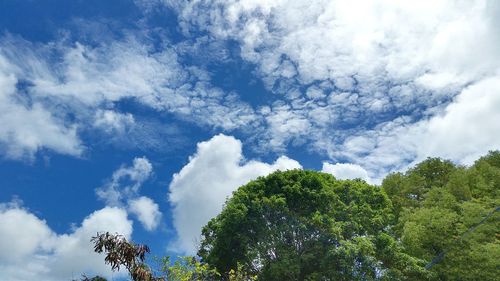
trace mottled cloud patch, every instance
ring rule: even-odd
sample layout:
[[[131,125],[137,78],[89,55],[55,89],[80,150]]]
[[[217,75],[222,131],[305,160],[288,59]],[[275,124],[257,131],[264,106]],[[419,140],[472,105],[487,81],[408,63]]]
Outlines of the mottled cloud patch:
[[[299,148],[308,143],[308,148],[330,157],[331,162],[345,161],[362,166],[374,177],[381,178],[387,172],[397,170],[429,156],[442,156],[463,163],[491,149],[500,149],[495,132],[499,129],[489,120],[495,120],[497,111],[493,112],[487,105],[496,105],[491,88],[496,87],[500,69],[500,53],[496,51],[500,42],[499,5],[497,1],[341,1],[294,1],[290,0],[272,1],[242,0],[220,1],[195,0],[181,3],[166,1],[167,5],[177,11],[185,35],[194,34],[201,30],[209,33],[217,41],[239,42],[241,59],[255,65],[256,72],[269,91],[281,96],[276,101],[263,105],[257,112],[263,120],[259,129],[260,146],[276,151]],[[473,97],[471,93],[480,87],[484,92]],[[475,138],[471,135],[485,136]]]

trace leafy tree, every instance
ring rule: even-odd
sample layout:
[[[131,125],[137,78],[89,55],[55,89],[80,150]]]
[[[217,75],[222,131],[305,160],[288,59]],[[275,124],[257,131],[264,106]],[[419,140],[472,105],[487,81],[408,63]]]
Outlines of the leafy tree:
[[[172,264],[170,257],[165,257],[160,260],[161,266],[160,270],[159,275],[164,276],[162,280],[169,281],[200,281],[219,280],[220,274],[218,274],[216,270],[211,268],[206,264],[199,263],[199,260],[194,257],[180,257]]]
[[[149,248],[145,245],[136,245],[127,241],[122,235],[114,235],[108,232],[104,233],[99,233],[90,240],[94,243],[94,251],[98,253],[106,252],[105,263],[110,265],[113,270],[119,270],[123,265],[129,273],[131,278],[136,281],[144,281],[163,280],[158,278],[153,277],[151,270],[144,261],[145,259],[145,254],[150,252]]]
[[[383,181],[382,185],[384,190],[389,196],[395,207],[395,212],[396,218],[398,218],[402,209],[409,209],[419,207],[425,198],[425,195],[434,187],[442,187],[448,182],[450,178],[458,168],[451,162],[437,158],[436,158],[428,158],[428,159],[418,164],[414,167],[408,170],[405,174],[399,173],[394,173],[387,176]]]
[[[106,252],[105,261],[115,270],[125,267],[133,280],[196,281],[228,280],[233,281],[270,280],[496,280],[499,275],[500,245],[500,152],[496,151],[478,159],[471,167],[456,166],[452,162],[432,157],[403,173],[394,173],[387,176],[380,187],[370,185],[360,180],[337,181],[333,176],[319,172],[298,170],[274,173],[251,182],[239,188],[227,202],[223,211],[203,228],[201,245],[197,257],[182,257],[172,262],[168,256],[161,259],[159,270],[154,271],[144,261],[149,248],[126,241],[122,236],[103,233],[93,238],[96,252]],[[97,276],[83,280],[106,280]]]
[[[262,177],[239,188],[227,202],[223,211],[203,228],[201,246],[198,253],[202,260],[217,269],[224,279],[228,279],[229,273],[240,265],[249,275],[255,275],[260,280],[420,280],[427,278],[422,261],[415,259],[404,253],[398,241],[391,237],[388,233],[392,219],[392,204],[383,191],[360,180],[340,181],[328,174],[311,171],[293,170],[295,171],[276,172],[266,177]]]
[[[88,277],[84,274],[82,277],[81,281],[106,281],[108,280],[100,276]],[[76,281],[75,279],[74,281]]]
[[[497,151],[480,158],[470,167],[456,167],[451,162],[433,158],[429,158],[403,174],[399,173],[390,175],[384,179],[382,186],[397,207],[394,236],[402,241],[407,253],[415,257],[429,261],[428,267],[439,280],[495,280],[499,274],[500,247],[499,234],[500,225],[498,212],[493,212],[500,204],[500,153]]]
[[[137,245],[126,240],[122,235],[106,233],[99,233],[90,240],[94,243],[94,250],[99,253],[105,252],[105,262],[111,266],[112,270],[118,270],[123,266],[128,272],[133,281],[211,281],[220,280],[219,275],[215,269],[211,269],[207,264],[202,264],[199,260],[194,257],[179,257],[173,264],[169,256],[159,259],[159,269],[155,271],[145,263],[145,255],[149,252],[149,248],[145,245]],[[231,281],[242,281],[251,279],[242,279],[245,275],[238,270],[232,272],[232,277]],[[90,279],[84,275],[82,281],[104,281],[107,279],[97,276]]]

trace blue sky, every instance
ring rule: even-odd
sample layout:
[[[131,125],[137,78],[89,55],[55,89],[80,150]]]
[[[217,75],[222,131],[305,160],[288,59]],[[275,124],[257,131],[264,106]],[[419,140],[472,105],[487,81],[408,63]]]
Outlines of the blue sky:
[[[377,185],[388,172],[401,171],[427,157],[443,157],[466,166],[489,150],[500,149],[500,92],[500,6],[497,1],[301,1],[227,0],[223,1],[103,0],[6,0],[0,2],[0,280],[69,280],[83,272],[112,276],[100,257],[92,254],[88,239],[97,231],[120,232],[128,238],[150,245],[155,256],[194,254],[200,227],[221,210],[224,201],[236,188],[250,180],[278,169],[304,168],[328,172],[339,178],[362,178]]]

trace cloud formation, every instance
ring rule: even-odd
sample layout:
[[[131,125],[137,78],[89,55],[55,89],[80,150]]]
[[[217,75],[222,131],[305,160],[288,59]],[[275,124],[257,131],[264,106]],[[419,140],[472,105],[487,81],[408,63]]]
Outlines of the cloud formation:
[[[343,145],[344,156],[353,159],[363,159],[363,165],[373,171],[382,171],[383,166],[389,166],[395,163],[401,163],[401,159],[406,159],[408,164],[403,169],[430,156],[450,159],[460,164],[470,165],[476,159],[490,151],[500,149],[500,125],[497,121],[500,117],[500,96],[498,92],[500,85],[500,76],[493,77],[484,79],[467,87],[447,106],[439,113],[431,118],[422,120],[409,125],[403,120],[396,120],[387,123],[376,130],[364,132],[349,138]]]
[[[0,204],[0,225],[9,227],[0,227],[0,246],[2,250],[0,254],[0,279],[7,281],[45,280],[49,281],[64,280],[70,280],[81,277],[82,272],[89,275],[96,274],[110,278],[114,276],[124,276],[124,272],[112,273],[109,267],[104,264],[104,257],[94,252],[89,238],[100,232],[108,231],[114,233],[120,233],[129,239],[132,232],[132,221],[128,220],[126,211],[119,208],[107,207],[94,212],[84,219],[80,225],[67,234],[57,234],[41,219],[17,203]]]
[[[367,171],[362,167],[356,164],[342,163],[331,164],[331,163],[324,162],[322,168],[322,172],[329,173],[333,175],[338,179],[344,180],[347,179],[355,179],[359,178],[368,182],[372,182],[368,175]]]
[[[89,46],[79,42],[69,42],[65,39],[45,44],[35,44],[14,36],[8,35],[0,37],[0,97],[3,109],[0,118],[6,125],[0,131],[1,153],[11,158],[33,157],[43,147],[58,153],[80,156],[84,150],[84,145],[80,137],[81,130],[95,127],[108,134],[117,134],[126,132],[125,128],[133,124],[135,120],[131,112],[120,112],[116,107],[116,103],[128,99],[148,107],[155,111],[169,113],[179,119],[210,127],[231,130],[253,122],[253,109],[239,100],[238,96],[233,93],[227,93],[211,85],[208,72],[196,66],[186,65],[180,62],[175,46],[167,45],[156,51],[151,41],[139,33],[131,33],[123,39],[111,39],[97,46]]]
[[[493,124],[473,126],[475,133],[486,136],[479,147],[476,139],[469,144],[445,137],[452,127],[456,138],[467,137],[472,128],[446,122],[452,120],[472,125],[469,114],[462,110],[461,101],[475,99],[475,104],[492,98],[484,95],[469,96],[469,92],[476,88],[497,85],[500,69],[500,54],[496,51],[500,42],[499,5],[497,1],[343,1],[293,1],[289,0],[273,1],[241,0],[219,1],[196,0],[182,3],[166,1],[170,7],[178,11],[180,21],[185,34],[195,34],[201,30],[209,33],[215,39],[239,42],[241,58],[255,65],[257,72],[268,89],[283,97],[256,110],[263,119],[260,131],[262,142],[271,149],[285,151],[290,145],[298,147],[307,142],[311,148],[335,161],[341,160],[364,166],[373,177],[379,178],[386,173],[428,156],[443,156],[465,163],[474,155],[485,153],[487,149],[499,149],[500,145],[491,131],[499,129]],[[489,110],[480,117],[493,120]],[[430,136],[435,133],[442,137],[435,139]]]
[[[242,154],[242,143],[233,137],[220,134],[207,141],[198,143],[196,153],[189,158],[189,163],[184,166],[178,173],[174,174],[173,179],[169,187],[169,200],[173,208],[173,224],[177,233],[177,240],[171,243],[173,250],[188,254],[194,254],[201,235],[201,229],[209,220],[220,212],[226,199],[240,186],[257,177],[266,175],[277,170],[300,169],[301,165],[296,161],[284,156],[279,157],[274,163],[269,164],[254,160],[245,160]]]
[[[59,234],[52,230],[47,223],[23,206],[21,202],[0,203],[0,268],[0,280],[16,281],[40,279],[49,281],[56,280],[72,280],[79,277],[83,274],[104,276],[108,278],[127,275],[125,272],[112,272],[108,265],[104,264],[104,257],[94,252],[90,238],[98,232],[108,232],[121,234],[127,239],[131,238],[133,222],[128,218],[129,213],[135,216],[147,231],[155,230],[159,225],[162,215],[157,204],[150,198],[138,195],[141,186],[152,174],[153,168],[149,160],[144,157],[134,158],[132,166],[123,165],[115,171],[107,184],[96,190],[98,197],[106,202],[106,207],[95,211],[84,219],[80,225],[73,228],[69,233]]]
[[[2,56],[2,52],[0,50],[0,124],[0,153],[9,158],[16,159],[31,159],[36,151],[42,148],[47,148],[59,153],[77,156],[81,154],[83,150],[83,146],[78,137],[75,125],[66,125],[63,121],[59,120],[41,103],[34,101],[28,101],[23,99],[22,93],[19,93],[18,86],[20,82],[19,72],[16,65],[13,65]]]
[[[5,35],[0,38],[0,120],[4,125],[0,130],[0,154],[13,159],[33,158],[37,151],[44,149],[77,157],[85,153],[85,140],[81,140],[81,131],[95,129],[116,141],[129,142],[148,142],[136,129],[143,120],[117,107],[122,100],[133,101],[161,114],[166,114],[209,130],[231,134],[236,131],[254,152],[285,152],[290,149],[309,149],[328,162],[362,165],[372,179],[382,178],[387,172],[401,169],[428,156],[442,156],[463,164],[491,149],[499,149],[496,123],[482,120],[492,120],[498,111],[488,105],[496,105],[495,88],[499,87],[500,57],[497,47],[500,43],[499,1],[391,1],[325,1],[200,0],[186,1],[137,0],[137,6],[144,8],[146,18],[156,5],[165,4],[176,12],[178,23],[185,37],[175,44],[162,34],[159,46],[149,35],[150,30],[124,31],[124,38],[100,38],[100,44],[71,41],[67,38],[45,44],[28,42],[15,36]],[[240,52],[229,59],[242,60],[256,68],[251,74],[262,80],[268,92],[251,94],[268,96],[251,103],[239,93],[217,86],[205,59],[223,67],[227,60],[218,58],[233,55],[228,46],[235,43]],[[471,132],[484,137],[474,139]],[[149,141],[155,147],[160,141]],[[155,128],[143,132],[155,132]]]
[[[411,2],[404,1],[353,1],[337,0],[293,1],[289,0],[273,1],[245,0],[217,1],[195,0],[172,6],[179,10],[179,16],[185,30],[204,29],[220,39],[236,39],[241,45],[241,57],[258,65],[261,74],[272,87],[281,79],[291,78],[301,84],[307,85],[315,81],[331,81],[336,88],[347,90],[355,88],[373,91],[380,80],[402,83],[417,79],[434,82],[433,87],[444,87],[459,80],[464,83],[498,68],[500,57],[495,47],[499,42],[497,13],[500,5],[495,1],[479,1],[465,2],[444,0]]]
[[[139,196],[139,190],[143,183],[152,175],[153,169],[152,165],[146,157],[138,157],[133,160],[132,166],[127,166],[123,165],[114,172],[109,182],[103,186],[96,189],[96,193],[99,199],[103,200],[107,206],[125,208],[137,217],[146,230],[151,231],[156,229],[159,224],[162,215],[157,204],[150,198],[143,196]]]
[[[151,231],[157,228],[158,224],[159,225],[162,214],[159,210],[159,206],[151,199],[144,196],[128,200],[128,208],[131,213],[137,216],[138,219],[142,224],[146,230]]]

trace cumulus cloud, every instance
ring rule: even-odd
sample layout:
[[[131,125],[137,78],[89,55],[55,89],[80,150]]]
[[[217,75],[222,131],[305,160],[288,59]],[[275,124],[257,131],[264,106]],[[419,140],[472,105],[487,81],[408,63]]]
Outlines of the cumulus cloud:
[[[362,167],[358,165],[354,164],[346,163],[339,163],[333,164],[324,162],[322,168],[322,172],[329,173],[335,176],[336,178],[344,180],[345,179],[355,179],[357,178],[362,179],[368,182],[372,182],[370,178],[367,171]]]
[[[377,171],[381,174],[389,172],[391,168],[397,170],[405,169],[409,166],[428,157],[441,157],[452,160],[461,164],[471,164],[476,159],[490,150],[500,150],[500,125],[497,121],[500,117],[500,99],[498,93],[500,86],[500,76],[494,76],[480,81],[467,87],[440,113],[430,118],[411,123],[400,119],[386,123],[377,130],[368,131],[347,140],[339,150],[342,156],[352,159],[357,159],[370,170]],[[399,166],[391,167],[395,163],[401,164]]]
[[[138,195],[140,187],[152,174],[153,168],[149,160],[144,157],[134,158],[133,164],[129,166],[123,165],[114,172],[109,182],[96,190],[99,197],[106,202],[107,206],[94,212],[84,219],[80,225],[73,228],[71,232],[63,234],[57,233],[50,228],[46,222],[22,206],[20,202],[13,202],[0,204],[0,269],[0,279],[9,281],[32,280],[36,279],[49,280],[71,280],[78,277],[83,273],[90,275],[100,275],[110,278],[118,276],[125,276],[124,272],[112,273],[108,265],[104,263],[103,257],[94,252],[90,238],[98,232],[104,232],[119,233],[129,240],[132,233],[132,222],[128,218],[128,213],[134,215],[147,231],[155,230],[159,224],[162,215],[157,204],[150,198]]]
[[[110,181],[102,187],[96,189],[96,193],[99,199],[103,200],[108,206],[113,206],[126,207],[131,213],[135,215],[147,231],[155,230],[159,223],[162,215],[157,204],[150,198],[143,196],[139,196],[139,190],[143,183],[152,175],[153,169],[152,165],[146,157],[138,157],[133,160],[132,166],[127,166],[123,165],[113,173]]]
[[[500,123],[496,120],[500,120],[500,75],[494,77],[482,80],[466,88],[456,97],[455,101],[447,106],[443,112],[424,123],[423,142],[418,148],[419,158],[422,158],[433,155],[455,160],[465,164],[472,164],[477,158],[491,150],[500,149]]]
[[[89,238],[99,232],[108,231],[114,233],[120,233],[129,239],[132,232],[132,222],[128,220],[126,211],[122,209],[109,207],[95,211],[83,220],[80,226],[66,234],[57,234],[48,226],[46,222],[18,204],[0,204],[0,246],[2,250],[0,254],[0,279],[8,281],[38,280],[71,280],[79,277],[82,273],[99,275],[111,278],[113,274],[108,266],[104,262],[104,257],[94,252]],[[123,272],[114,274],[114,275],[124,276]]]
[[[158,205],[151,199],[142,195],[141,197],[129,200],[128,202],[129,210],[132,213],[137,216],[138,220],[142,223],[146,230],[150,231],[155,229],[159,224],[162,214],[159,210]]]
[[[200,240],[201,229],[209,220],[220,212],[226,199],[240,186],[257,177],[266,175],[276,170],[300,169],[301,165],[296,161],[283,156],[279,157],[273,164],[269,164],[254,160],[245,160],[242,154],[242,143],[233,137],[220,134],[207,141],[198,143],[196,153],[189,158],[189,162],[175,175],[169,187],[169,200],[173,207],[173,224],[177,233],[177,240],[170,245],[176,251],[191,254],[196,252],[196,243]]]
[[[0,238],[1,236],[0,245],[0,259],[2,263],[11,260],[19,261],[26,256],[50,246],[50,239],[52,238],[53,234],[45,222],[39,219],[32,214],[21,208],[16,204],[1,204],[0,209]]]

